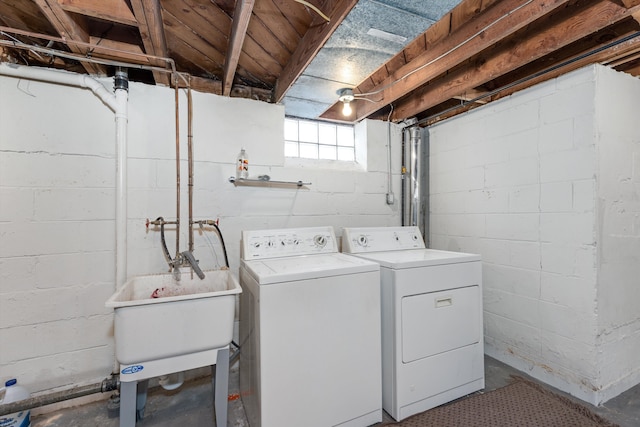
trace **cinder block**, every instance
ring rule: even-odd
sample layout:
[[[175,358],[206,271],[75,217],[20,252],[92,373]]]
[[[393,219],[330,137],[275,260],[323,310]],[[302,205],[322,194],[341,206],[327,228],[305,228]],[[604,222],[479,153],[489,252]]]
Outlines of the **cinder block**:
[[[29,188],[16,188],[0,187],[0,222],[14,222],[32,221],[34,214],[34,190]],[[0,183],[1,181],[2,172],[0,172]]]
[[[540,209],[540,189],[539,185],[526,185],[524,186],[517,186],[509,191],[509,211],[519,213],[537,213]]]
[[[533,326],[489,312],[485,310],[484,315],[485,337],[490,339],[494,346],[498,346],[505,351],[509,350],[519,356],[532,355],[538,355],[540,352],[540,336],[538,326]]]
[[[575,148],[592,147],[595,145],[597,137],[595,114],[591,113],[573,117],[573,145]]]
[[[431,213],[450,213],[457,214],[466,212],[466,204],[468,201],[470,193],[464,192],[453,192],[451,193],[447,193],[431,194],[429,200],[430,209]],[[473,209],[476,212],[482,212],[481,210]]]
[[[56,254],[47,256],[39,256],[36,260],[34,275],[34,285],[39,289],[54,289],[72,286],[77,287],[94,283],[115,283],[115,255],[114,250],[115,242],[109,251],[83,252]]]
[[[509,209],[509,199],[508,188],[494,188],[490,189],[484,188],[484,189],[468,191],[466,195],[465,212],[489,213],[493,214],[508,213]],[[462,192],[461,192],[458,194],[466,194]]]
[[[538,160],[535,158],[524,158],[522,159],[517,159],[504,163],[489,165],[485,166],[485,187],[490,188],[512,187],[539,183],[539,173]]]
[[[532,241],[537,241],[539,237],[539,214],[486,214],[486,229],[487,237],[492,238],[509,240]]]
[[[545,97],[540,100],[540,113],[541,123],[546,124],[561,121],[576,116],[591,113],[595,110],[595,82],[591,81],[587,81],[584,83],[567,85],[553,94]]]
[[[64,222],[40,223],[25,224],[21,223],[0,223],[0,234],[3,234],[3,245],[0,245],[0,257],[29,256],[75,252],[112,250],[115,233],[113,221]]]
[[[571,245],[572,246],[589,245],[595,243],[595,228],[596,226],[594,214],[590,212],[583,213],[544,213],[540,215],[540,238],[542,242],[547,242]]]
[[[596,198],[595,179],[586,179],[588,180],[574,181],[572,184],[572,208],[574,212],[594,212],[595,204],[597,199]]]
[[[356,172],[348,171],[325,171],[325,173],[318,175],[317,183],[312,183],[313,189],[318,192],[341,193],[354,193],[356,190],[356,180],[359,175],[369,175],[367,181],[385,184],[386,174],[380,173],[364,174],[366,173],[357,174]]]
[[[565,274],[542,272],[540,278],[540,300],[555,304],[578,308],[583,311],[587,312],[591,312],[596,309],[597,291],[597,286],[595,278],[590,279],[581,277],[569,276]]]
[[[558,152],[541,155],[540,162],[540,181],[543,183],[550,182],[584,180],[593,178],[596,171],[596,152],[591,148],[580,149]]]
[[[489,140],[504,136],[516,134],[528,129],[536,129],[539,125],[539,114],[540,105],[538,100],[532,100],[532,101],[510,106],[502,111],[498,114],[494,114],[487,118],[486,137]]]
[[[494,164],[497,164],[508,161],[510,153],[509,150],[508,145],[512,137],[492,139],[488,141],[478,142],[465,147],[464,156],[464,165],[469,168]],[[460,161],[461,157],[456,159],[459,165],[463,163]]]
[[[563,120],[545,124],[542,125],[539,130],[539,147],[540,153],[550,153],[567,150],[573,148],[574,136],[574,117],[570,117]]]
[[[71,221],[94,220],[114,220],[115,214],[115,189],[94,189],[90,188],[72,189],[57,188],[55,189],[36,190],[34,193],[34,202],[35,212],[34,219],[37,221]]]
[[[97,188],[115,188],[115,160],[106,158],[71,155],[52,156],[40,153],[4,153],[0,158],[0,180],[3,186],[23,188],[28,187],[51,188],[59,187],[80,188],[92,187]]]
[[[529,298],[538,298],[540,294],[540,274],[539,270],[535,270],[511,267],[510,266],[485,263],[483,266],[483,284],[485,284],[485,289],[493,289]]]
[[[0,258],[0,281],[2,284],[2,292],[8,293],[33,290],[36,286],[35,271],[38,260],[34,257],[9,257],[7,258]]]
[[[509,261],[509,244],[508,240],[492,238],[482,238],[480,241],[480,253],[484,263],[491,263],[499,265],[508,265]],[[486,286],[491,286],[490,283],[486,283]]]
[[[540,302],[537,298],[531,298],[507,292],[493,288],[485,288],[483,292],[483,303],[484,311],[507,319],[533,327],[538,327],[540,324],[539,306]]]
[[[595,344],[596,328],[596,319],[594,311],[587,311],[577,308],[571,307],[540,301],[539,306],[541,323],[540,324],[541,329],[549,332],[587,344]]]
[[[554,273],[570,276],[574,274],[575,256],[576,249],[575,246],[569,246],[555,243],[551,244],[547,243],[541,243],[541,269],[543,272]]]
[[[541,251],[540,242],[510,241],[508,242],[509,254],[509,259],[508,264],[514,267],[516,267],[533,270],[541,270],[541,258],[540,251]]]
[[[540,335],[541,345],[541,355],[548,363],[574,375],[582,377],[595,377],[598,361],[596,347],[591,343],[584,343],[570,337],[566,337],[558,334],[546,331],[541,331]]]
[[[556,182],[552,183],[544,183],[540,185],[540,212],[568,212],[572,211],[574,202],[573,187],[572,182]]]

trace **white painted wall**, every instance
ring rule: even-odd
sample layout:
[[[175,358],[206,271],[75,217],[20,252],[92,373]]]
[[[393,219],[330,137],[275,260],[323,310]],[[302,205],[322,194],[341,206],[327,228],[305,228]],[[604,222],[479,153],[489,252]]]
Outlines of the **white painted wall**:
[[[100,381],[111,373],[114,362],[112,311],[103,305],[115,288],[115,130],[113,113],[86,90],[0,76],[0,381],[15,377],[35,394]],[[400,225],[399,204],[386,205],[387,123],[367,121],[357,125],[358,142],[367,146],[367,163],[349,168],[286,161],[283,156],[283,107],[244,99],[227,98],[193,92],[194,194],[194,219],[219,219],[233,272],[237,274],[241,230],[248,229],[332,225],[340,236],[342,227]],[[160,232],[145,228],[146,218],[175,219],[175,151],[174,92],[170,89],[131,83],[129,96],[128,203],[128,276],[168,271],[160,247]],[[269,174],[273,180],[311,181],[308,190],[236,187],[227,181],[234,173],[234,163],[241,147],[245,147],[250,159],[250,175]],[[223,265],[224,259],[214,233],[195,234],[196,255],[204,269]],[[187,223],[187,146],[186,95],[180,92],[182,222]],[[393,170],[400,171],[400,130],[392,127]],[[166,233],[171,254],[175,252],[175,233]],[[400,195],[399,174],[393,178],[395,195]],[[186,227],[181,235],[181,250],[187,250]],[[209,241],[217,248],[217,262]],[[101,81],[111,90],[111,79]],[[208,328],[212,325],[193,325]]]
[[[639,169],[638,165],[640,133],[633,115],[640,106],[640,80],[598,66],[582,69],[434,126],[430,129],[431,207],[431,239],[433,248],[477,252],[483,256],[486,353],[584,400],[599,404],[640,382],[640,361],[637,356],[640,322],[640,310],[637,305],[640,249]]]

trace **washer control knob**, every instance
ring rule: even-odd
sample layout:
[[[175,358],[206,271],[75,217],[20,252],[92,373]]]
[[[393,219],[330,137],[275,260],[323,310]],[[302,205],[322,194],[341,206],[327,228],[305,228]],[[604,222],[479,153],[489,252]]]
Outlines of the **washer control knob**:
[[[361,236],[358,236],[357,243],[361,246],[367,246],[368,242],[368,240],[367,236],[363,235],[359,235]]]
[[[314,237],[314,241],[317,247],[318,246],[323,247],[326,245],[327,241],[326,237],[323,235],[317,235]]]

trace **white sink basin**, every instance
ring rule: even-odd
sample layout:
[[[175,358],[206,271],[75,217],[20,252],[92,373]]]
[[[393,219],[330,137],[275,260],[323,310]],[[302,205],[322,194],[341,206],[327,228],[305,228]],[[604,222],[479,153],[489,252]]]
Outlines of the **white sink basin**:
[[[227,270],[204,271],[205,277],[202,281],[196,276],[192,279],[190,273],[183,273],[180,281],[176,281],[171,273],[134,277],[128,281],[108,299],[105,305],[115,309],[114,334],[117,360],[122,364],[131,364],[150,361],[224,347],[230,343],[232,339],[236,294],[243,292],[236,278]],[[154,294],[161,297],[154,298]]]

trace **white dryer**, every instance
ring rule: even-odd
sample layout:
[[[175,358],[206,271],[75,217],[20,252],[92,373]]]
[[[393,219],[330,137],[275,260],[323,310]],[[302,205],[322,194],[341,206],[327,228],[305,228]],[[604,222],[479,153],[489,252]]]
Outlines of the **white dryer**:
[[[382,421],[379,264],[339,253],[334,231],[331,227],[249,231],[243,231],[240,282],[244,295],[240,300],[240,393],[250,427],[317,426],[368,426]]]
[[[484,388],[484,363],[481,262],[480,255],[426,249],[418,227],[378,227],[374,228],[344,228],[341,251],[380,263],[381,269],[383,407],[397,421]]]

